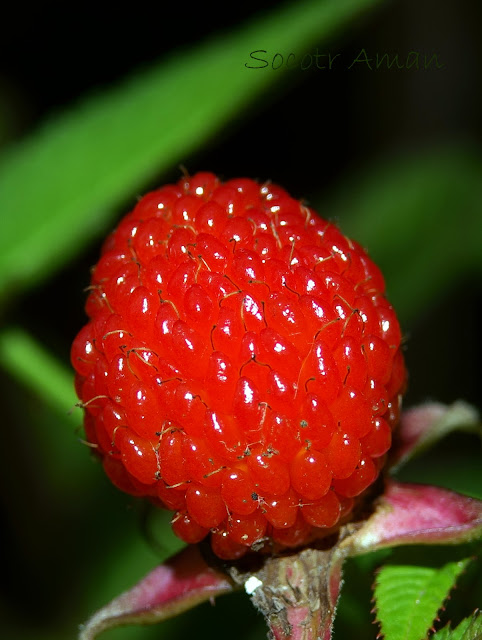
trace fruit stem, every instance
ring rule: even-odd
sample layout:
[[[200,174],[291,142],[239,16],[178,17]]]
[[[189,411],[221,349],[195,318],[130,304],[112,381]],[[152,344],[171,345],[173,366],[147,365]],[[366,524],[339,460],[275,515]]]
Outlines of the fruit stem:
[[[325,550],[310,548],[287,555],[267,558],[262,567],[254,572],[245,573],[233,568],[229,571],[234,581],[243,584],[256,608],[263,614],[267,622],[272,640],[329,640],[341,583],[341,568],[343,555],[337,543],[332,548]]]

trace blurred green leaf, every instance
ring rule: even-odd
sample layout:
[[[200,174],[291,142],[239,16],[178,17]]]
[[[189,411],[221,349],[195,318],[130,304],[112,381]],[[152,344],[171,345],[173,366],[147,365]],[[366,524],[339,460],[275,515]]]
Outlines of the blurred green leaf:
[[[41,344],[20,328],[11,328],[0,331],[0,366],[22,385],[35,395],[35,403],[30,402],[28,395],[25,395],[25,404],[18,413],[24,412],[23,419],[28,421],[31,441],[36,450],[36,457],[44,461],[45,473],[53,485],[66,495],[74,489],[78,489],[78,478],[82,476],[88,464],[88,453],[86,445],[82,443],[82,412],[75,406],[78,401],[74,391],[73,373]],[[77,436],[72,432],[78,427]]]
[[[78,401],[74,391],[72,371],[61,363],[35,339],[20,328],[11,328],[0,331],[0,365],[21,383],[32,390],[50,406],[58,411],[64,410],[64,415],[73,424],[80,424],[79,416],[67,412],[75,406]]]
[[[479,156],[460,149],[438,149],[424,154],[394,159],[381,165],[367,167],[363,174],[344,180],[338,192],[320,209],[324,215],[337,218],[345,233],[365,246],[386,275],[388,294],[404,322],[413,318],[417,312],[428,306],[472,269],[482,267],[482,161]]]
[[[314,41],[320,42],[343,24],[379,1],[372,0],[306,0],[286,5],[234,33],[211,40],[188,52],[176,52],[153,68],[140,72],[120,86],[94,96],[63,115],[58,116],[24,142],[3,155],[0,167],[0,208],[3,218],[3,228],[0,237],[0,294],[18,294],[20,289],[43,277],[68,259],[107,224],[113,208],[169,166],[185,161],[188,155],[282,75],[269,67],[262,69],[246,69],[250,51],[263,49],[273,54],[278,50],[302,52]]]

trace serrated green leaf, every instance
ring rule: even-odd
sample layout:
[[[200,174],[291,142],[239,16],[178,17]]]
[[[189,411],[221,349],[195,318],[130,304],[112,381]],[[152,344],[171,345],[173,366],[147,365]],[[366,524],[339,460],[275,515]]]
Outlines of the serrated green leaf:
[[[449,624],[432,636],[430,640],[480,640],[482,637],[482,617],[479,610],[470,618],[467,618],[461,621],[455,629],[451,629]]]
[[[377,577],[375,587],[375,596],[377,616],[383,634],[386,640],[424,640],[436,617],[438,612],[457,578],[469,562],[469,558],[462,561],[449,563],[439,569],[429,567],[388,565],[382,567]]]
[[[0,208],[3,228],[0,237],[0,295],[17,294],[21,289],[51,272],[106,226],[114,207],[128,198],[133,198],[147,182],[169,166],[185,162],[188,154],[203,143],[231,118],[283,74],[270,69],[246,69],[251,51],[263,49],[273,54],[280,49],[302,53],[315,40],[318,44],[343,24],[380,0],[306,0],[288,4],[235,32],[207,42],[188,52],[176,52],[154,68],[138,73],[120,86],[94,96],[63,115],[56,117],[29,139],[3,155],[0,167]]]

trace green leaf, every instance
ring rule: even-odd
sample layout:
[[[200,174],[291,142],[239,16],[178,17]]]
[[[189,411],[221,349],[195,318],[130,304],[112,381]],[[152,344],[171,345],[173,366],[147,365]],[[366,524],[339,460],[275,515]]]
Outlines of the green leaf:
[[[375,595],[377,615],[381,627],[381,631],[386,640],[421,640],[425,638],[435,619],[439,610],[458,577],[470,560],[468,559],[462,561],[449,563],[439,569],[429,567],[388,565],[382,567],[377,577],[375,587]]]
[[[403,322],[411,320],[420,310],[429,306],[444,292],[464,275],[482,267],[480,240],[482,236],[482,161],[479,155],[463,149],[446,148],[433,150],[416,156],[406,156],[367,167],[355,177],[344,180],[340,190],[320,210],[339,219],[344,232],[367,247],[372,258],[378,263],[386,277],[389,298],[398,310]]]
[[[31,336],[20,328],[9,328],[0,332],[0,365],[22,384],[33,391],[55,410],[64,412],[64,416],[67,417],[67,412],[74,407],[77,402],[73,382],[73,373],[62,364],[56,358]],[[77,414],[69,413],[71,424],[78,424],[80,420]]]
[[[58,494],[70,498],[73,491],[78,491],[81,485],[84,490],[95,477],[93,473],[88,479],[84,474],[90,465],[87,447],[82,442],[82,412],[75,406],[78,401],[74,390],[73,373],[70,369],[60,362],[33,337],[19,328],[8,328],[0,332],[0,366],[24,387],[35,394],[31,402],[28,393],[24,395],[24,405],[19,410],[28,422],[30,445],[35,448],[37,463],[43,464],[44,474]]]
[[[451,629],[449,625],[445,627],[432,636],[431,640],[480,640],[482,637],[482,617],[479,610],[470,618],[467,618],[461,621],[459,625],[455,629]]]
[[[170,57],[148,70],[139,72],[119,86],[93,96],[70,111],[53,119],[23,143],[3,155],[0,167],[0,208],[3,224],[0,240],[0,295],[15,294],[61,265],[90,239],[105,229],[115,206],[136,195],[142,187],[168,167],[187,161],[189,153],[201,145],[283,74],[270,68],[250,69],[245,67],[252,51],[263,49],[273,54],[280,50],[302,54],[313,41],[319,44],[341,26],[380,0],[306,0],[298,3],[290,3],[233,33],[205,42],[189,52],[174,51]]]

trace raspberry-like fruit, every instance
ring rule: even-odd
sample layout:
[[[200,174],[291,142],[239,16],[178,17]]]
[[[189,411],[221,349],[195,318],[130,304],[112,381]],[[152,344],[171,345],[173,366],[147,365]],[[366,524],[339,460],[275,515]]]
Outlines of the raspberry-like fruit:
[[[406,376],[400,345],[401,331],[394,311],[384,296],[384,279],[362,248],[279,187],[242,178],[222,182],[212,173],[199,173],[145,195],[108,238],[93,273],[86,309],[90,320],[74,340],[71,360],[76,371],[76,387],[85,415],[85,435],[103,461],[105,471],[116,486],[133,495],[147,497],[174,512],[172,528],[187,543],[195,543],[210,535],[213,551],[225,560],[239,557],[251,548],[278,549],[303,545],[347,520],[356,498],[376,480],[390,446]]]

